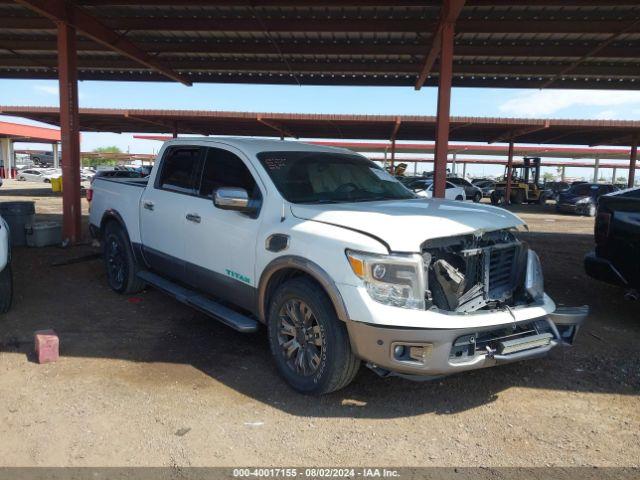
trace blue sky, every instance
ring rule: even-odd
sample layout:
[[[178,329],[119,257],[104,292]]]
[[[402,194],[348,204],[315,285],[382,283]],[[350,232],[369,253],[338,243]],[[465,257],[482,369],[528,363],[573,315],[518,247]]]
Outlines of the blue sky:
[[[279,86],[221,84],[199,84],[189,87],[173,83],[107,82],[88,81],[79,83],[80,107],[221,110],[302,113],[404,114],[434,115],[436,110],[436,88],[426,88],[417,92],[409,87],[349,87]],[[640,120],[640,91],[534,90],[457,88],[452,91],[452,115],[475,116]],[[58,102],[58,86],[56,81],[36,80],[0,80],[0,105],[25,105],[56,106]],[[137,153],[151,153],[159,149],[159,142],[135,140],[130,134],[82,133],[82,150],[91,150],[99,146],[116,145],[122,149]],[[497,173],[490,167],[470,167],[470,173]],[[33,123],[8,117],[0,117],[5,120],[23,123]],[[586,174],[578,169],[574,169],[576,174]]]

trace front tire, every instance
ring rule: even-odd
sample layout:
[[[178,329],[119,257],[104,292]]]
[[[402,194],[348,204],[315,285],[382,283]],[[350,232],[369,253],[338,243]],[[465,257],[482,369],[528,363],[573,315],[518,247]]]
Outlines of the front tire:
[[[12,304],[13,288],[13,283],[12,272],[10,264],[7,264],[0,274],[0,314],[6,313],[10,308]]]
[[[459,195],[454,199],[457,201],[462,201],[464,200],[462,196],[460,195]]]
[[[104,238],[103,255],[109,286],[115,291],[122,294],[128,294],[140,292],[146,284],[137,277],[138,269],[129,240],[123,228],[116,221],[112,221],[106,224]]]
[[[268,320],[268,334],[272,354],[279,372],[293,389],[305,394],[320,395],[336,391],[348,385],[358,372],[360,361],[352,352],[346,326],[337,316],[332,304],[323,289],[308,278],[293,278],[279,287],[270,302]]]
[[[474,203],[478,203],[480,202],[482,198],[482,194],[478,192],[474,195],[473,200]]]

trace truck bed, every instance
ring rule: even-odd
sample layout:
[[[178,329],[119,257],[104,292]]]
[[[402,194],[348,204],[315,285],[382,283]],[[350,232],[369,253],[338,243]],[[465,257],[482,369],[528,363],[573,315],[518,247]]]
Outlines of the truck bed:
[[[106,211],[116,211],[125,224],[130,240],[136,243],[140,242],[139,211],[141,198],[148,183],[148,178],[105,178],[97,177],[93,183],[93,198],[90,208],[90,224],[100,228]]]

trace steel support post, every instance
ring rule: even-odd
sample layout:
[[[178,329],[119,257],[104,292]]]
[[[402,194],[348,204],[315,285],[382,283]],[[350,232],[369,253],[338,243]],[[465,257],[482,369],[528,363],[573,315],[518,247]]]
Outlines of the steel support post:
[[[453,45],[454,29],[454,23],[445,23],[442,27],[442,39],[440,49],[439,76],[436,128],[436,140],[434,160],[434,197],[441,198],[445,196],[449,132],[452,77]]]
[[[505,194],[504,202],[506,206],[510,204],[510,198],[512,186],[513,161],[514,147],[514,143],[513,139],[510,139],[508,149],[507,170]]]
[[[63,241],[68,244],[77,243],[81,237],[80,159],[80,145],[78,103],[77,70],[77,56],[76,33],[75,29],[62,22],[57,22],[58,70],[60,98],[60,120],[62,153],[64,160],[62,167],[63,195]]]

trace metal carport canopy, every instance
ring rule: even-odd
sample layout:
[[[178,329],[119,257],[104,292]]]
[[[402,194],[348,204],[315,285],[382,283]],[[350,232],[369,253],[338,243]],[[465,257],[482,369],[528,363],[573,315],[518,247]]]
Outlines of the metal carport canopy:
[[[306,138],[357,139],[386,140],[390,138],[392,130],[396,130],[395,140],[430,140],[434,138],[437,118],[433,116],[307,114],[214,111],[80,108],[79,113],[79,129],[85,131],[156,133],[171,132],[187,134],[283,137]],[[506,118],[471,117],[450,117],[450,140],[464,142],[484,142],[493,143],[504,142],[513,134],[518,143],[574,145],[609,145],[628,146],[634,134],[640,132],[640,121]],[[0,114],[20,117],[60,126],[60,110],[56,107],[0,106]],[[462,146],[449,145],[449,150],[463,150]],[[401,151],[402,147],[398,143],[397,150]]]
[[[78,31],[78,79],[83,80],[175,80],[189,82],[213,82],[415,86],[423,73],[425,85],[436,85],[439,71],[437,54],[441,22],[454,21],[453,86],[482,87],[640,89],[640,6],[637,1],[585,0],[562,1],[542,0],[471,0],[451,3],[454,11],[444,19],[441,0],[402,0],[394,3],[378,0],[313,1],[309,0],[266,0],[259,2],[219,0],[146,1],[102,0],[79,0],[67,3],[72,23]],[[0,78],[57,78],[56,25],[37,13],[56,11],[60,1],[1,1],[0,6]],[[104,29],[98,32],[91,20],[97,18]]]

